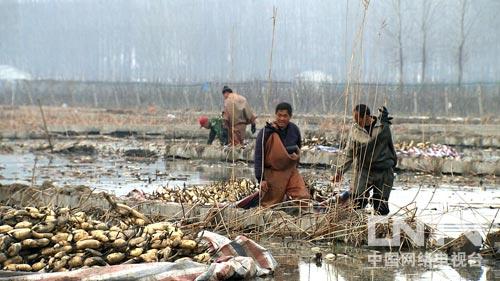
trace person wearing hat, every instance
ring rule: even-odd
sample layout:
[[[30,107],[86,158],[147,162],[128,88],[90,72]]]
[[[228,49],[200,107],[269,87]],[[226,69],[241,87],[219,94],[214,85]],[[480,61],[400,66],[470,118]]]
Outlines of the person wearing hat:
[[[251,123],[251,129],[252,135],[256,130],[256,125],[255,123],[256,117],[252,109],[248,103],[245,97],[233,92],[228,86],[223,86],[222,93],[224,97],[224,111],[223,115],[224,123],[224,127],[228,129],[229,143],[231,146],[244,145],[245,134],[247,125]]]
[[[210,131],[208,139],[207,144],[211,145],[215,139],[217,136],[217,138],[223,146],[228,144],[228,136],[227,129],[223,127],[223,118],[221,117],[215,117],[209,118],[206,116],[201,116],[198,120],[199,123],[202,128],[209,129]]]

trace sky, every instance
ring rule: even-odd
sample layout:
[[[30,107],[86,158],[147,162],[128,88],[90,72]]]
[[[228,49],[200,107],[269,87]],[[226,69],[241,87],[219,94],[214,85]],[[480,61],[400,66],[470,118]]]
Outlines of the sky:
[[[134,81],[176,83],[197,83],[207,81],[234,81],[267,80],[270,68],[272,80],[291,81],[312,72],[322,73],[330,82],[397,83],[400,79],[400,63],[403,62],[401,81],[406,84],[425,83],[457,83],[459,73],[458,61],[462,10],[464,15],[463,66],[463,83],[500,82],[500,16],[500,0],[380,0],[367,2],[351,0],[272,0],[80,0],[1,0],[0,5],[0,65],[7,65],[28,73],[35,79],[50,79],[96,81]],[[273,49],[273,7],[277,9]],[[426,33],[425,56],[426,66],[423,74],[423,42]],[[270,58],[272,48],[272,64]]]

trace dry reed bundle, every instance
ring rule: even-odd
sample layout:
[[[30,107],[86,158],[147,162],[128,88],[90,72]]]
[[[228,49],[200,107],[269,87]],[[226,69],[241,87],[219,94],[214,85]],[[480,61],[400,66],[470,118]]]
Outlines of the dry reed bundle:
[[[356,210],[352,204],[336,205],[330,207],[326,213],[316,213],[310,209],[306,210],[297,207],[297,202],[289,202],[276,205],[273,209],[266,209],[260,208],[245,210],[230,208],[212,208],[207,212],[205,217],[200,218],[200,225],[232,237],[241,234],[260,240],[270,240],[274,238],[291,237],[297,239],[301,239],[305,242],[340,242],[355,246],[367,245],[368,233],[368,221],[371,215],[363,210]],[[376,224],[376,238],[389,238],[393,236],[392,227],[395,218],[388,218],[388,224]],[[406,233],[401,233],[401,240],[400,249],[417,248],[421,246],[416,244]],[[415,229],[417,222],[415,216],[407,213],[397,217]],[[429,240],[432,232],[431,228],[425,224],[425,241]]]

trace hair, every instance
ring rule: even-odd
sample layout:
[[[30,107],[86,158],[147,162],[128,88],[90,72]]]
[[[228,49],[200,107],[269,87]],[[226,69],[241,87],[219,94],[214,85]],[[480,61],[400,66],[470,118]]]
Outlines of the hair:
[[[289,103],[285,102],[282,102],[277,105],[275,111],[275,115],[278,111],[283,110],[287,110],[289,115],[292,116],[292,107]]]
[[[224,86],[222,92],[222,94],[225,94],[227,91],[227,93],[231,93],[233,92],[232,89],[227,86]]]
[[[372,115],[371,114],[370,109],[367,105],[363,104],[359,104],[355,106],[354,110],[359,113],[359,116],[363,118],[363,117]]]

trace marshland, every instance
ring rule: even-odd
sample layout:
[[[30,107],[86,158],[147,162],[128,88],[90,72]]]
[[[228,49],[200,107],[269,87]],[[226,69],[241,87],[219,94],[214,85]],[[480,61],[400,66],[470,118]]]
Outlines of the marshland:
[[[432,0],[334,1],[180,1],[14,1],[0,3],[0,280],[23,280],[32,274],[38,278],[81,278],[93,270],[104,279],[110,271],[142,273],[149,270],[165,274],[159,266],[180,264],[199,274],[220,263],[224,256],[213,249],[210,239],[241,242],[242,235],[258,244],[261,252],[271,262],[269,268],[256,267],[260,280],[497,280],[500,276],[500,135],[499,32],[498,2],[490,0],[441,2]],[[358,210],[351,199],[341,203],[339,194],[353,186],[356,175],[348,171],[339,181],[334,179],[348,147],[358,104],[367,104],[380,122],[385,118],[377,109],[385,105],[392,120],[390,127],[397,163],[386,216],[374,216],[373,202]],[[265,208],[259,205],[250,209],[240,208],[249,196],[261,190],[254,171],[258,132],[277,117],[276,105],[286,101],[293,109],[291,120],[301,131],[299,170],[311,199],[305,204],[292,199]],[[255,116],[255,134],[247,127],[243,145],[235,147],[215,141],[207,145],[209,134],[200,120],[227,114],[224,97],[226,86],[245,97]],[[373,245],[376,238],[383,245]]]

